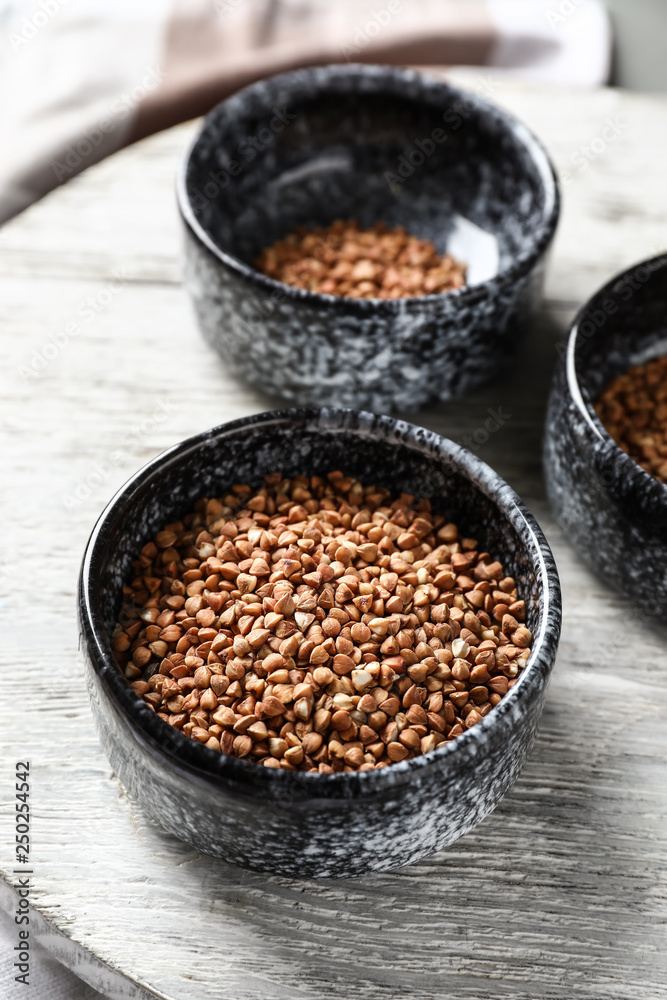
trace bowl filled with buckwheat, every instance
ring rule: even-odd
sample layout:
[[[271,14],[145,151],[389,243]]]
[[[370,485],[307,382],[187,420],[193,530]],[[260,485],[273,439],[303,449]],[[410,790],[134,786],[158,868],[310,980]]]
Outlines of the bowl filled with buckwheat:
[[[558,185],[549,158],[539,142],[522,124],[480,96],[466,93],[426,73],[386,66],[337,65],[298,70],[253,83],[220,104],[208,115],[184,156],[178,178],[178,198],[185,236],[186,282],[203,335],[235,374],[275,395],[298,404],[360,406],[378,411],[411,410],[467,393],[509,364],[539,300],[545,253],[553,238],[559,214]]]
[[[164,829],[211,855],[257,870],[302,877],[351,876],[403,866],[449,845],[481,821],[515,781],[533,741],[558,643],[561,599],[553,558],[537,524],[508,485],[470,452],[421,428],[362,411],[306,409],[266,413],[229,423],[183,442],[143,468],[108,505],[89,540],[80,577],[80,624],[91,700],[103,747],[128,794]]]
[[[603,578],[640,605],[644,614],[662,621],[667,611],[667,255],[643,261],[615,277],[582,308],[571,328],[566,349],[554,377],[547,416],[544,455],[545,474],[552,510],[579,553]]]

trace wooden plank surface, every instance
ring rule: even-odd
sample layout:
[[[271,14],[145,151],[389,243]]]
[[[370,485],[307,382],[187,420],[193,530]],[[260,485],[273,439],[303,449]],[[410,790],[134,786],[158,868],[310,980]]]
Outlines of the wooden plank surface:
[[[545,141],[562,173],[568,171],[562,221],[551,261],[545,309],[513,370],[468,398],[417,414],[414,420],[468,445],[500,472],[535,510],[554,548],[564,587],[565,616],[562,643],[538,740],[520,780],[495,813],[448,851],[400,872],[349,882],[299,882],[250,874],[200,855],[153,828],[115,780],[96,740],[77,652],[74,587],[88,532],[109,497],[141,463],[178,440],[213,424],[270,407],[277,402],[235,382],[201,341],[180,279],[179,234],[173,186],[174,169],[192,126],[158,135],[95,167],[0,230],[0,357],[3,469],[0,602],[5,700],[0,740],[2,908],[13,908],[13,765],[28,757],[32,772],[33,902],[36,934],[68,965],[111,998],[154,995],[176,1000],[376,999],[567,1000],[657,1000],[667,996],[667,636],[587,571],[546,509],[540,471],[542,419],[558,341],[577,305],[616,270],[665,249],[667,238],[667,101],[609,91],[585,94],[493,83],[493,98],[523,118]],[[480,432],[490,407],[506,415],[502,428],[484,442]],[[66,344],[62,332],[73,322],[79,330]]]

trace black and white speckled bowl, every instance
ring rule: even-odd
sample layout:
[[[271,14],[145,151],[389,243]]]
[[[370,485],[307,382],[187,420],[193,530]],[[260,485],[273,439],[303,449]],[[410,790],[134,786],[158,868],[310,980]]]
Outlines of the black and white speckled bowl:
[[[630,367],[667,353],[667,255],[645,261],[614,278],[587,303],[573,322],[566,350],[557,368],[550,397],[546,426],[544,457],[545,475],[551,506],[566,535],[584,559],[611,584],[641,604],[646,614],[664,616],[667,611],[667,487],[649,474],[618,447],[599,421],[593,406],[607,382]]]
[[[195,848],[250,868],[291,876],[351,876],[403,866],[448,845],[479,823],[497,804],[516,779],[532,745],[558,643],[561,613],[559,583],[552,555],[534,519],[508,485],[474,455],[429,431],[386,417],[350,410],[275,411],[231,422],[183,442],[146,465],[111,501],[94,529],[84,557],[80,585],[80,626],[92,704],[104,749],[126,789],[160,825]],[[139,548],[164,524],[186,512],[201,495],[219,495],[231,482],[259,483],[267,472],[322,474],[339,467],[366,481],[431,497],[434,507],[456,520],[468,534],[478,538],[515,578],[527,605],[527,622],[534,635],[531,659],[514,688],[481,723],[433,753],[376,771],[324,775],[272,770],[209,750],[165,724],[134,694],[112,658],[108,637],[119,611],[121,584],[127,579]]]
[[[467,393],[508,364],[540,295],[544,254],[555,232],[559,209],[558,184],[545,150],[523,125],[488,103],[429,76],[405,69],[350,65],[300,70],[252,84],[212,110],[185,157],[178,177],[178,197],[186,233],[186,280],[204,336],[240,377],[292,402],[406,410]],[[261,249],[300,225],[314,227],[354,216],[364,228],[380,220],[432,240],[441,252],[449,251],[469,265],[469,287],[450,293],[398,300],[358,300],[306,292],[265,277],[251,266]]]

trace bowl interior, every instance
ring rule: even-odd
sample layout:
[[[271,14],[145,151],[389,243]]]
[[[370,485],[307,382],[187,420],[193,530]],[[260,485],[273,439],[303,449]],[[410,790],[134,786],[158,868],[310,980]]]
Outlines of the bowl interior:
[[[497,109],[442,82],[405,70],[355,66],[312,69],[278,76],[245,89],[212,111],[191,150],[184,173],[190,211],[214,244],[227,254],[251,266],[261,250],[300,225],[308,228],[325,226],[337,218],[356,218],[363,228],[381,220],[391,226],[400,224],[417,236],[431,239],[441,253],[450,252],[468,265],[468,284],[478,284],[494,276],[534,246],[553,211],[557,199],[554,178],[546,155],[527,130]]]
[[[662,256],[645,262],[617,277],[593,297],[577,319],[570,344],[571,363],[569,369],[570,388],[575,399],[580,398],[584,408],[584,414],[599,432],[603,428],[595,413],[594,405],[607,383],[632,366],[642,364],[656,357],[667,354],[667,256]]]
[[[286,474],[324,474],[338,468],[359,478],[363,483],[387,486],[396,494],[403,491],[431,499],[434,510],[455,521],[466,536],[478,538],[481,549],[502,560],[507,574],[514,576],[527,605],[527,622],[536,637],[545,614],[545,571],[533,530],[516,501],[516,495],[490,469],[457,446],[418,428],[384,417],[344,410],[328,416],[325,411],[287,411],[248,418],[213,430],[180,445],[141,471],[113,502],[98,527],[91,560],[92,607],[97,623],[109,634],[113,628],[120,608],[121,586],[131,577],[131,565],[141,546],[166,524],[189,511],[197,498],[220,495],[230,484],[244,482],[259,486],[264,475],[279,469]],[[126,683],[116,668],[118,682]]]

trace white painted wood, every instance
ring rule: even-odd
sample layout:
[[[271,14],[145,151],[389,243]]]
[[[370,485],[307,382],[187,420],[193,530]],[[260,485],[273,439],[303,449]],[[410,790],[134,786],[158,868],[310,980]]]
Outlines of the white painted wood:
[[[591,95],[498,85],[493,94],[540,133],[563,171],[578,148],[601,135],[609,118],[620,132],[564,189],[565,207],[549,275],[547,308],[515,370],[469,398],[417,415],[417,421],[461,441],[483,425],[489,406],[511,415],[487,443],[473,448],[513,484],[538,514],[554,547],[564,586],[565,620],[562,644],[538,741],[517,786],[490,818],[447,852],[400,872],[352,882],[302,883],[253,875],[201,856],[152,828],[115,780],[96,740],[77,652],[75,589],[80,557],[93,522],[109,497],[139,465],[165,447],[209,425],[266,408],[275,402],[235,383],[200,339],[180,279],[173,171],[191,126],[158,135],[93,168],[0,230],[0,365],[3,436],[2,547],[0,552],[3,706],[0,742],[0,870],[5,880],[0,905],[12,909],[13,775],[15,760],[31,759],[34,932],[67,964],[113,999],[154,995],[176,1000],[350,1000],[451,998],[465,1000],[659,1000],[667,995],[667,662],[665,634],[636,621],[625,604],[582,566],[546,510],[540,476],[541,423],[557,342],[576,305],[617,269],[664,248],[667,230],[667,102],[606,91]],[[82,328],[35,377],[22,378],[19,369],[72,321]],[[72,507],[64,503],[81,481],[91,481],[90,494]],[[93,319],[85,319],[86,300],[93,296]]]

